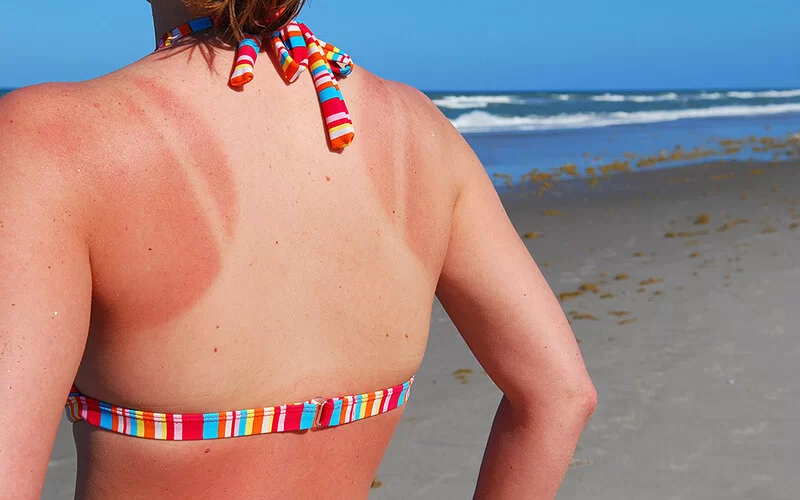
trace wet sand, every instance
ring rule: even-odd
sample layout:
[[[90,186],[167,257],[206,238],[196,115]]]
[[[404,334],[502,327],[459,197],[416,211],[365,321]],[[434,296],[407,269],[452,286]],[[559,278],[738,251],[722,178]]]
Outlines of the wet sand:
[[[800,341],[793,328],[800,323],[797,293],[800,283],[800,163],[719,163],[618,175],[590,186],[586,180],[560,182],[540,195],[536,186],[503,195],[510,216],[569,314],[600,396],[600,404],[583,437],[561,492],[561,498],[766,499],[795,498],[800,490],[800,437],[796,409],[800,407]],[[372,499],[471,498],[483,449],[500,394],[478,365],[439,304],[434,306],[429,347],[405,414],[374,483]],[[54,450],[43,499],[72,498],[75,464],[71,432],[64,422]]]

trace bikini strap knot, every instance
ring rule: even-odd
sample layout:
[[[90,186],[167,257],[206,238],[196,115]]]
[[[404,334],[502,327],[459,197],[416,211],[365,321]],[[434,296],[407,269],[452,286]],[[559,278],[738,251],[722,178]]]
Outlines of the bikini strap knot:
[[[352,144],[355,135],[352,121],[337,81],[337,77],[345,77],[351,74],[354,66],[351,58],[340,49],[317,38],[306,25],[295,19],[285,27],[268,38],[279,63],[284,77],[288,83],[293,83],[306,69],[311,73],[325,121],[329,145],[332,150],[340,150]],[[235,64],[228,83],[235,88],[242,88],[254,79],[254,67],[259,53],[263,47],[264,37],[257,35],[246,35],[237,48]],[[191,21],[168,32],[160,40],[156,50],[160,50],[171,46],[181,38],[188,35],[223,25],[223,20],[219,18],[212,19],[207,17]]]

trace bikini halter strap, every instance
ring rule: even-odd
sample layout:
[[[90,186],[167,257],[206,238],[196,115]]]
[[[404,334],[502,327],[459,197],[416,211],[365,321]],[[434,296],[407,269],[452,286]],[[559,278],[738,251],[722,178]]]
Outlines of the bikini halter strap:
[[[325,121],[330,148],[334,150],[340,150],[352,144],[355,135],[352,121],[337,81],[337,77],[345,77],[353,71],[353,63],[350,57],[340,49],[317,38],[307,26],[297,20],[293,20],[285,27],[269,37],[270,44],[277,57],[285,80],[292,84],[305,70],[309,70],[313,79]],[[263,37],[256,35],[246,35],[237,48],[236,61],[229,82],[232,87],[241,88],[253,80],[255,63],[264,43]],[[163,36],[156,50],[169,47],[182,37],[218,26],[219,23],[207,17],[192,21],[174,29]]]

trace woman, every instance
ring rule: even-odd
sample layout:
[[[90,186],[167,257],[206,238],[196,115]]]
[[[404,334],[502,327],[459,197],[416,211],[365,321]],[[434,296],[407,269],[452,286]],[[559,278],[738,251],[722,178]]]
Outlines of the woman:
[[[0,421],[0,484],[3,498],[37,498],[66,398],[78,452],[78,498],[206,497],[227,494],[240,498],[364,498],[401,415],[426,346],[432,303],[436,294],[486,371],[503,392],[479,476],[476,498],[553,498],[561,482],[580,433],[595,404],[595,394],[567,320],[507,216],[483,168],[457,132],[421,92],[358,69],[334,83],[353,69],[346,55],[320,42],[303,25],[293,24],[273,38],[302,7],[300,0],[151,0],[161,50],[125,68],[90,82],[40,85],[15,92],[0,101],[0,277],[0,329],[4,383]],[[293,81],[307,55],[311,69]]]

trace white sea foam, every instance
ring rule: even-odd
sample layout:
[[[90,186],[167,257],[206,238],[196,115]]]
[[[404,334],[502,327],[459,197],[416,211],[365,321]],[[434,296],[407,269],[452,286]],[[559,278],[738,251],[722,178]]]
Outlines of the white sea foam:
[[[690,93],[681,93],[671,92],[647,95],[643,94],[617,94],[609,93],[585,96],[591,101],[603,103],[654,103],[661,102],[709,100],[714,101],[732,99],[741,100],[764,99],[788,99],[800,97],[800,89],[793,90],[735,91],[721,91]],[[534,104],[536,99],[530,100],[518,95],[445,95],[432,100],[436,105],[443,109],[461,110],[474,109],[484,109],[492,105],[517,105]],[[580,95],[564,93],[555,93],[538,99],[543,102],[582,100]]]
[[[630,96],[630,100],[636,102],[650,102],[671,101],[678,100],[679,98],[678,94],[674,93],[665,94],[656,96]]]
[[[599,102],[622,102],[626,101],[626,96],[622,95],[608,94],[596,96],[591,97],[591,100]]]
[[[719,92],[707,93],[709,92],[705,92],[700,94],[696,97],[694,97],[695,99],[708,100],[718,100],[722,99],[726,97],[723,93]]]
[[[739,91],[719,92],[704,92],[697,94],[678,94],[673,92],[657,95],[628,95],[607,93],[602,95],[595,95],[590,97],[591,101],[602,102],[635,102],[639,103],[673,101],[682,99],[691,100],[709,100],[732,99],[783,99],[800,97],[800,89],[794,90]]]
[[[482,111],[471,111],[450,121],[463,133],[477,133],[511,131],[528,131],[562,129],[591,128],[630,124],[654,123],[690,119],[743,116],[772,115],[790,113],[800,113],[800,102],[790,104],[776,104],[757,106],[725,106],[701,109],[689,109],[631,112],[562,114],[551,116],[532,115],[528,116],[500,116]]]
[[[735,99],[756,99],[771,98],[775,99],[800,97],[800,89],[793,90],[779,90],[757,91],[733,91],[726,93],[727,97]]]
[[[678,94],[674,93],[669,93],[658,95],[620,95],[607,93],[603,95],[593,96],[592,95],[591,100],[599,102],[627,102],[625,101],[641,103],[652,102],[672,101],[677,100],[680,98]]]
[[[796,90],[778,90],[756,91],[740,91],[718,92],[703,92],[698,94],[688,95],[688,100],[710,100],[733,99],[749,100],[754,99],[787,99],[800,97],[800,89]]]
[[[471,96],[463,95],[459,96],[453,95],[447,95],[432,101],[441,108],[456,109],[476,109],[485,108],[492,104],[524,104],[524,101],[510,95],[477,95]]]

